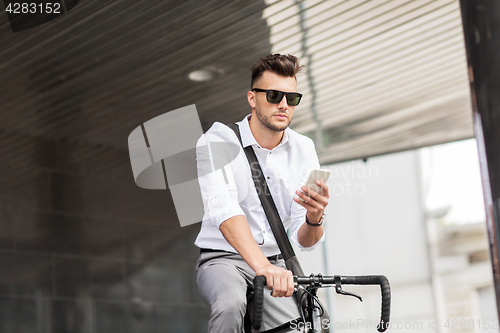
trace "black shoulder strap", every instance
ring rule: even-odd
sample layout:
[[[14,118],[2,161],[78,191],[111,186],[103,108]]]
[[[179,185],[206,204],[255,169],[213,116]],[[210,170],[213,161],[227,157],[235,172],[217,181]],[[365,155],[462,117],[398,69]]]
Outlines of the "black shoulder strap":
[[[268,187],[267,183],[252,146],[247,146],[244,150],[252,171],[252,177],[261,203],[277,242],[287,268],[292,271],[293,275],[304,276],[302,269],[289,240],[277,209]],[[244,143],[241,141],[240,128],[235,123],[228,126],[236,133],[242,147]],[[304,290],[300,288],[294,296],[299,305],[303,298]],[[323,309],[322,322],[330,323],[330,317],[325,309]],[[322,325],[321,333],[330,333],[329,325]],[[307,313],[307,309],[303,310]]]
[[[252,177],[255,185],[262,205],[280,250],[286,263],[286,267],[290,270],[297,276],[305,276],[291,245],[272,197],[252,146],[247,146],[244,150],[251,167]],[[234,124],[228,126],[236,133],[242,147],[243,145],[238,125]],[[299,289],[297,294],[294,295],[298,303],[303,299],[304,289]],[[330,323],[330,318],[325,308],[322,317],[322,322]],[[322,325],[321,333],[330,333],[329,325],[326,326]],[[307,309],[303,310],[307,313]]]
[[[295,254],[283,225],[277,209],[268,187],[262,171],[252,146],[247,146],[244,150],[247,158],[251,167],[252,177],[257,190],[258,195],[273,233],[283,257],[286,261],[295,256]],[[234,124],[230,124],[229,126],[236,134],[240,142],[243,146],[238,125]]]

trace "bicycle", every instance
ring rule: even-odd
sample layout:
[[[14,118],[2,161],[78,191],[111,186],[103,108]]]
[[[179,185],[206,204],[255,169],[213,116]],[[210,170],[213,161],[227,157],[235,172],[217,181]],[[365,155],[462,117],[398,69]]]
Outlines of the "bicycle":
[[[317,296],[317,291],[319,288],[335,286],[336,293],[355,297],[362,301],[361,296],[342,290],[342,284],[346,285],[380,285],[382,298],[381,315],[380,323],[376,326],[379,332],[383,332],[389,327],[391,295],[389,281],[385,276],[380,275],[358,276],[322,276],[321,274],[315,275],[311,274],[310,276],[294,276],[295,294],[301,289],[304,291],[298,299],[301,317],[290,322],[285,323],[275,328],[261,332],[264,333],[281,333],[288,332],[293,328],[303,328],[303,332],[308,333],[317,333],[321,331],[322,325],[330,325],[330,323],[322,323],[320,318],[324,310],[322,305]],[[264,276],[256,276],[254,279],[254,286],[253,295],[248,296],[253,297],[254,307],[252,326],[257,331],[261,328],[262,313],[264,297],[264,287],[266,284],[266,280]],[[245,333],[251,333],[248,321],[245,326]],[[302,324],[299,324],[299,319]]]

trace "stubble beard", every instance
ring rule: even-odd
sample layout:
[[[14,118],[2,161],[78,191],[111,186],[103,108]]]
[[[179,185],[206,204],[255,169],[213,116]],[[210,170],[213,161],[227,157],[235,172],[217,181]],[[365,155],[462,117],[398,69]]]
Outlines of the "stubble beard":
[[[256,108],[256,114],[259,121],[267,128],[272,131],[277,132],[281,132],[285,130],[290,124],[291,121],[283,125],[279,126],[272,124],[269,119],[270,117],[267,116],[260,111],[259,108]]]

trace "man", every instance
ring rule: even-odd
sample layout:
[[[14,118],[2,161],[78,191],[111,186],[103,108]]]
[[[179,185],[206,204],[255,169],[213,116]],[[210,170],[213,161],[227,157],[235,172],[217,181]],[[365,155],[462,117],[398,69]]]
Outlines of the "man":
[[[199,148],[219,141],[238,145],[239,153],[235,159],[221,169],[205,175],[200,175],[199,180],[205,212],[200,232],[194,244],[202,249],[196,268],[196,282],[202,298],[211,308],[209,331],[215,333],[242,332],[246,303],[247,286],[251,285],[255,275],[264,275],[272,295],[265,293],[262,330],[267,330],[299,317],[297,304],[293,296],[293,275],[285,266],[284,259],[278,258],[279,250],[254,186],[248,161],[233,130],[220,123],[215,123],[197,144]],[[244,148],[250,144],[256,154],[285,228],[291,229],[291,239],[303,249],[311,249],[323,239],[324,230],[321,224],[324,218],[324,211],[329,199],[327,184],[318,183],[322,189],[321,195],[303,186],[312,170],[320,167],[312,140],[288,128],[301,95],[296,92],[296,74],[302,69],[297,58],[291,55],[274,54],[261,58],[252,68],[251,90],[246,95],[253,112],[238,123]],[[198,166],[213,162],[214,157],[209,150],[198,149],[197,154]]]

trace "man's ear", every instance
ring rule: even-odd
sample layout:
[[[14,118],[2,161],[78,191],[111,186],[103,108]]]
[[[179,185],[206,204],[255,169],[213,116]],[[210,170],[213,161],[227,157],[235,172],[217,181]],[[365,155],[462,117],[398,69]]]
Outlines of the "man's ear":
[[[248,91],[247,96],[248,102],[252,109],[255,108],[256,104],[255,97],[255,93],[251,91]]]

